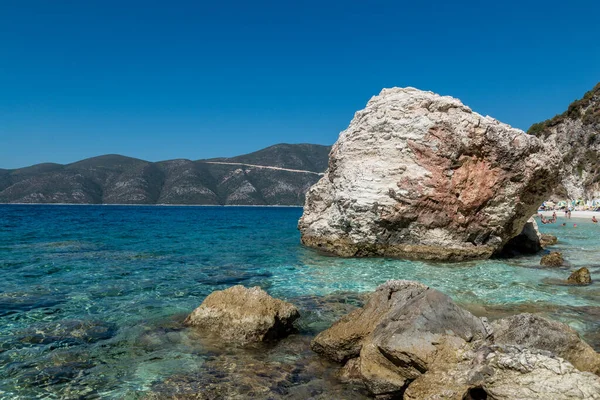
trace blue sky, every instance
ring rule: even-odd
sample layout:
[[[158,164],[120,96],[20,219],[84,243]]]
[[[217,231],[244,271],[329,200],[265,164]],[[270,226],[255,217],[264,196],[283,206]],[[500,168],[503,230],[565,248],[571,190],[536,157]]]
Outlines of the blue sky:
[[[117,153],[154,161],[175,158],[194,159],[242,154],[279,142],[332,144],[354,115],[382,87],[411,86],[457,97],[479,113],[490,115],[522,129],[565,110],[568,104],[600,81],[600,2],[596,1],[382,1],[159,1],[60,1],[0,0],[0,168],[14,168],[41,162],[66,163],[105,153]]]

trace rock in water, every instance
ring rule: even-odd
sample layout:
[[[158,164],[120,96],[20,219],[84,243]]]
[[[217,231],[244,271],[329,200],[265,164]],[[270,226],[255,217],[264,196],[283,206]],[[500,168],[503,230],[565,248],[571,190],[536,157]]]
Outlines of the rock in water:
[[[349,360],[345,369],[349,371],[359,370],[366,387],[375,395],[397,395],[403,391],[409,383],[428,370],[437,353],[443,348],[455,348],[474,340],[482,340],[488,336],[488,332],[483,322],[458,306],[447,296],[418,282],[397,280],[387,282],[379,287],[362,309],[357,310],[342,318],[326,331],[320,333],[310,345],[314,351],[338,362]]]
[[[545,248],[545,247],[553,245],[555,245],[558,241],[557,237],[553,235],[547,234],[541,234],[540,241],[541,246]]]
[[[364,340],[375,328],[393,307],[401,307],[411,298],[421,294],[429,288],[420,282],[397,280],[387,282],[379,286],[369,299],[365,306],[350,313],[339,320],[328,329],[320,333],[311,344],[313,351],[337,362],[342,362],[359,356]]]
[[[540,265],[544,266],[557,267],[562,266],[564,262],[563,258],[562,253],[558,252],[551,252],[551,253],[543,256],[540,261]]]
[[[20,342],[31,344],[60,344],[64,346],[69,345],[92,343],[112,338],[117,332],[117,328],[115,324],[94,320],[60,320],[58,321],[49,323],[32,325],[18,336]]]
[[[476,113],[456,99],[410,88],[385,89],[370,100],[365,109],[356,113],[349,127],[342,133],[330,153],[329,168],[325,176],[309,191],[299,226],[304,244],[343,256],[361,256],[380,255],[414,259],[451,260],[486,258],[499,251],[512,238],[518,235],[557,181],[560,157],[555,148],[522,131]]]
[[[339,378],[346,382],[362,382],[370,392],[379,399],[394,399],[399,398],[415,400],[433,399],[600,399],[600,378],[592,373],[598,373],[600,356],[567,325],[529,314],[523,314],[499,320],[490,324],[459,307],[447,296],[418,282],[404,281],[389,281],[377,288],[363,308],[354,311],[317,336],[311,344],[313,350],[333,360],[346,363],[339,373]]]
[[[227,340],[240,344],[272,340],[285,336],[293,330],[293,322],[300,316],[297,308],[291,304],[274,298],[258,287],[248,288],[238,285],[222,291],[216,291],[212,293],[186,318],[185,323]]]
[[[592,281],[589,269],[585,267],[583,267],[573,272],[569,277],[567,281],[570,283],[581,285],[586,285],[591,284]]]
[[[464,359],[449,364],[440,359],[441,365],[422,375],[409,385],[403,398],[407,400],[433,400],[448,399],[459,400],[463,399],[528,400],[549,400],[600,399],[600,379],[591,373],[579,371],[568,362],[547,352],[515,346],[502,346],[493,345],[481,347],[474,352],[465,351],[462,355]]]

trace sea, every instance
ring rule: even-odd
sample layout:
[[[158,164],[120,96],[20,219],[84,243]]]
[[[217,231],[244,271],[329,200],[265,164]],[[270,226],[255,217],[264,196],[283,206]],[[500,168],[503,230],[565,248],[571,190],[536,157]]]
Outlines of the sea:
[[[570,272],[585,265],[600,282],[600,227],[588,221],[559,218],[558,223],[540,226],[540,231],[558,236],[559,242],[551,250],[561,251],[570,265],[558,268],[539,267],[540,255],[457,263],[419,262],[381,258],[347,259],[329,256],[301,246],[297,223],[303,208],[291,207],[133,206],[72,205],[0,205],[0,399],[153,399],[195,396],[199,398],[310,398],[367,399],[363,389],[340,383],[336,376],[338,367],[310,352],[310,340],[338,318],[363,304],[366,294],[388,279],[417,280],[441,291],[477,315],[496,318],[521,312],[534,312],[563,321],[579,332],[596,350],[600,350],[600,283],[574,287],[564,283]],[[182,320],[211,292],[238,284],[261,287],[271,295],[295,303],[302,313],[297,332],[279,343],[242,348],[202,337]]]

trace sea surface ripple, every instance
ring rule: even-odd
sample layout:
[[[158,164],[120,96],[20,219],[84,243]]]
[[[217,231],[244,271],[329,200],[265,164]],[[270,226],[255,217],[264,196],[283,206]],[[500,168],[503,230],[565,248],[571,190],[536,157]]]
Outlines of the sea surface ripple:
[[[558,235],[559,243],[552,248],[562,252],[571,265],[563,268],[540,268],[538,255],[506,260],[491,260],[449,264],[383,259],[345,259],[327,256],[301,246],[296,226],[303,209],[290,207],[204,207],[0,205],[0,399],[52,398],[151,398],[204,391],[215,396],[234,396],[234,392],[224,393],[222,384],[229,382],[228,390],[258,397],[305,398],[322,394],[342,398],[364,398],[365,394],[337,383],[333,376],[336,368],[312,354],[307,346],[312,336],[361,302],[361,295],[389,279],[416,279],[444,292],[473,312],[497,317],[525,311],[538,312],[570,324],[600,351],[600,283],[582,287],[560,284],[576,267],[587,266],[600,281],[600,227],[589,222],[559,219],[559,223],[539,227],[543,232]],[[206,343],[192,331],[182,326],[182,321],[210,292],[238,284],[262,287],[272,295],[292,301],[301,308],[300,332],[277,346],[252,350],[231,349],[218,343]],[[252,364],[254,371],[238,367]]]

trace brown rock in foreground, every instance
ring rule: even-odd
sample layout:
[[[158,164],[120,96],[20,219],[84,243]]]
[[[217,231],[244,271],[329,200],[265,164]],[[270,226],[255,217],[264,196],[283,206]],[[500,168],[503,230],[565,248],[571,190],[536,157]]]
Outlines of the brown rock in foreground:
[[[199,328],[208,333],[239,344],[272,340],[285,336],[293,330],[293,322],[300,316],[297,308],[291,304],[274,298],[258,287],[248,288],[238,285],[222,291],[216,291],[210,294],[199,307],[194,310],[185,320],[185,324]]]
[[[541,246],[545,248],[545,247],[553,245],[557,243],[558,241],[557,237],[553,235],[547,234],[541,234],[540,241]]]
[[[558,180],[560,156],[554,147],[546,145],[538,139],[489,117],[479,115],[456,99],[410,88],[386,89],[371,99],[364,110],[358,111],[347,129],[342,133],[331,151],[328,172],[307,194],[303,215],[299,222],[303,244],[342,256],[388,256],[413,259],[456,261],[489,257],[501,251],[507,242],[521,233],[525,224]]]
[[[581,285],[586,285],[591,284],[592,280],[591,281],[591,276],[589,271],[587,267],[583,267],[573,272],[569,277],[567,281],[570,283]]]
[[[551,253],[543,256],[540,261],[540,265],[545,266],[554,267],[558,267],[563,265],[564,264],[564,260],[561,252],[551,252]]]

